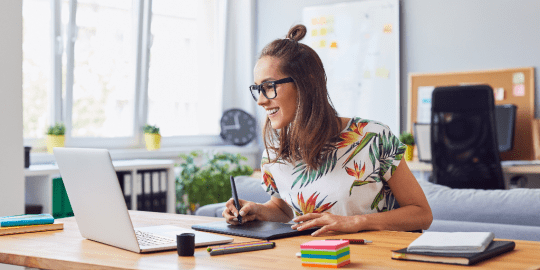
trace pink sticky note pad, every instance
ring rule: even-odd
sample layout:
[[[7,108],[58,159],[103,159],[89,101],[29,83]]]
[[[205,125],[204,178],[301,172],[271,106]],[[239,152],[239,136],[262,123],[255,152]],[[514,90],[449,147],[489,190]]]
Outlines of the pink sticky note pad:
[[[525,94],[525,89],[524,84],[517,84],[513,86],[513,95],[516,96],[524,96]]]
[[[344,247],[349,245],[349,241],[343,240],[316,240],[301,244],[301,249],[312,249],[331,250],[337,250]]]

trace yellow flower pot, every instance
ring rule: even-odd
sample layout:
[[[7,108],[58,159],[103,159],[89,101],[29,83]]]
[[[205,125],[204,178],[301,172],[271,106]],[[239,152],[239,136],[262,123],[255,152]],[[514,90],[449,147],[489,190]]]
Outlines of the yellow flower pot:
[[[148,151],[156,150],[160,148],[161,138],[162,137],[158,134],[153,134],[145,133],[144,135],[145,137],[146,147]]]
[[[405,153],[405,160],[408,161],[412,161],[413,159],[413,155],[414,145],[406,145],[407,147]]]
[[[64,147],[65,145],[65,135],[47,135],[46,140],[46,144],[48,153],[53,153],[53,148],[56,147]]]

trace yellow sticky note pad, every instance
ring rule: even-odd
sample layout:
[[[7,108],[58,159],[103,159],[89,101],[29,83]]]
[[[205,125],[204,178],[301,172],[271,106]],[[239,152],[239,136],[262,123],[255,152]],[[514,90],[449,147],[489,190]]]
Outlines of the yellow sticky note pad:
[[[327,34],[327,29],[325,28],[321,28],[320,31],[320,35],[323,36]]]
[[[314,30],[311,30],[311,36],[317,36],[318,32],[316,29],[312,29]]]
[[[326,47],[326,40],[320,40],[319,45],[319,47],[323,48]]]

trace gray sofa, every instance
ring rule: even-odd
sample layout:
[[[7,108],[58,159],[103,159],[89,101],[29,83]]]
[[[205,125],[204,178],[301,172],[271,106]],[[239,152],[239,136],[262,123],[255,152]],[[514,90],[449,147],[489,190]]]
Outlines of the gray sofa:
[[[540,241],[540,189],[483,190],[467,189],[454,189],[424,181],[419,181],[431,207],[434,219],[428,231],[454,232],[481,231],[489,231],[494,233],[496,238],[507,239]],[[249,177],[236,177],[239,198],[260,203],[266,202],[271,197],[260,187],[261,180]],[[225,202],[201,207],[196,211],[196,215],[213,216],[221,217]]]

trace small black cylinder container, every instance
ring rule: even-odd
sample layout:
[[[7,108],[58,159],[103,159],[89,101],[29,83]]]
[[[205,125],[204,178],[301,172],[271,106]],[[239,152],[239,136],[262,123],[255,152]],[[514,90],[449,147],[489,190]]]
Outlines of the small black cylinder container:
[[[31,148],[30,146],[26,146],[24,147],[25,153],[25,168],[29,168],[30,164],[30,154]]]
[[[191,233],[183,233],[179,235],[177,235],[177,247],[178,255],[181,256],[193,256],[194,254],[195,242],[195,234]]]

